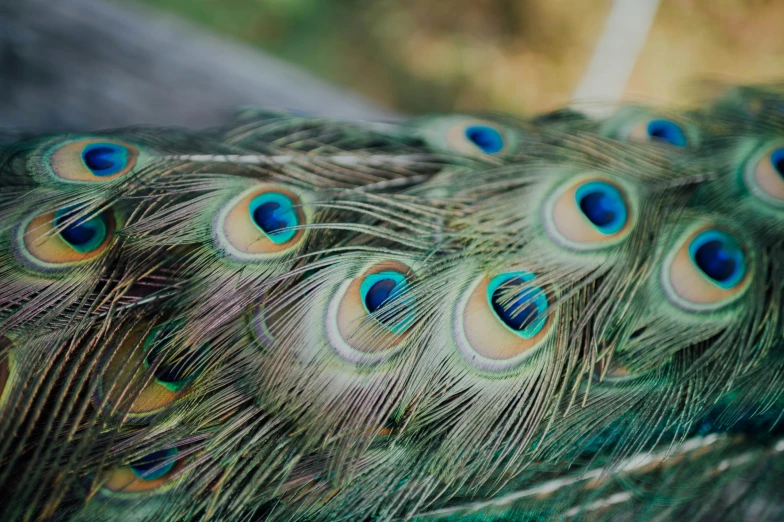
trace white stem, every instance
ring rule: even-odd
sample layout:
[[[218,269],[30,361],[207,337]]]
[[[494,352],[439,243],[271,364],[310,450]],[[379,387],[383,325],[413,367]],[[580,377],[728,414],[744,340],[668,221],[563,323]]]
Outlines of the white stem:
[[[574,104],[587,104],[579,109],[593,116],[603,116],[612,104],[620,102],[643,47],[659,6],[660,0],[614,0],[609,14],[605,20],[605,25],[595,47],[593,55],[581,80],[574,91],[573,100]]]

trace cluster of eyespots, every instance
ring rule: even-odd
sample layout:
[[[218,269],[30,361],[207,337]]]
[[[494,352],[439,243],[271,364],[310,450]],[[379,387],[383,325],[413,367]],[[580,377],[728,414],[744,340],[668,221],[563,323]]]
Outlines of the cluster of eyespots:
[[[111,241],[117,220],[112,210],[107,210],[97,214],[86,214],[80,209],[70,207],[29,217],[18,228],[17,236],[18,252],[22,256],[22,261],[44,270],[64,269],[96,258],[106,251]]]
[[[306,214],[300,197],[289,189],[273,185],[261,184],[243,192],[233,199],[219,211],[213,228],[216,241],[228,254],[239,259],[249,261],[277,256],[284,254],[301,244],[307,232],[302,227],[307,223]]]
[[[403,345],[406,335],[415,321],[416,301],[409,287],[415,277],[410,267],[398,261],[389,260],[366,267],[358,276],[344,281],[337,290],[328,308],[327,319],[327,333],[331,343],[344,358],[356,363],[373,363],[384,359]]]
[[[689,234],[667,258],[662,275],[665,289],[675,303],[684,308],[698,311],[715,309],[736,300],[748,286],[750,279],[750,269],[747,251],[732,234],[719,228],[705,227]]]
[[[91,138],[54,143],[49,150],[43,157],[48,160],[48,164],[44,166],[45,170],[50,171],[58,180],[72,182],[80,182],[93,183],[117,179],[131,172],[137,162],[139,151],[131,145],[114,140]]]
[[[185,453],[179,447],[172,447],[149,453],[133,461],[129,465],[111,471],[104,477],[103,484],[104,491],[112,495],[129,496],[144,492],[150,492],[165,486],[184,467]]]
[[[748,188],[756,197],[771,206],[780,209],[784,207],[784,147],[780,144],[773,147],[767,147],[750,158],[743,172],[743,177]]]
[[[208,346],[194,347],[180,345],[174,342],[178,326],[173,323],[165,323],[149,329],[141,325],[122,337],[120,342],[107,354],[108,358],[101,382],[94,395],[94,401],[108,413],[121,415],[126,423],[145,423],[153,416],[163,413],[190,392],[191,385],[204,369],[208,360]]]
[[[591,250],[601,248],[615,244],[626,237],[631,228],[632,214],[629,199],[618,185],[606,179],[590,177],[582,177],[564,184],[555,191],[546,204],[544,220],[549,233],[558,243],[575,250]]]
[[[458,348],[470,362],[481,369],[492,371],[502,371],[514,368],[544,343],[551,333],[556,313],[551,308],[551,299],[546,291],[538,282],[537,276],[531,272],[519,270],[502,273],[490,278],[482,276],[471,284],[455,308],[454,332]]]

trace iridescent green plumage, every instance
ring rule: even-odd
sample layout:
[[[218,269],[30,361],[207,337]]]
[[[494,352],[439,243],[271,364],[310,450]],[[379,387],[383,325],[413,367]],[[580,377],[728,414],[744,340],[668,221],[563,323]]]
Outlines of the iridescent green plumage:
[[[562,111],[527,121],[505,116],[439,115],[397,123],[345,123],[245,109],[225,127],[198,133],[152,130],[23,139],[8,145],[0,167],[0,183],[14,194],[0,199],[0,331],[4,336],[0,374],[0,453],[4,520],[488,520],[555,519],[622,520],[731,518],[763,504],[771,521],[782,515],[771,486],[782,477],[781,395],[784,373],[779,185],[784,163],[778,115],[747,111],[731,94],[712,105],[686,112],[629,106],[600,121]],[[733,489],[733,508],[719,508]]]

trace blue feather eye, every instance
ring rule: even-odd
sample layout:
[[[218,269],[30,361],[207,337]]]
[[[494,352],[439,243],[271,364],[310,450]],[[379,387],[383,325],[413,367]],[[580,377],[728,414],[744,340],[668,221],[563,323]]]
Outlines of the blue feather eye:
[[[471,284],[456,305],[454,319],[452,323],[457,348],[470,363],[484,370],[493,371],[506,371],[516,367],[531,355],[549,339],[557,318],[557,310],[551,310],[551,290],[545,290],[538,282],[535,273],[523,270],[516,270],[498,274],[492,277],[481,276]]]
[[[41,166],[39,157],[31,158],[29,168],[34,172],[47,171],[60,181],[87,183],[103,182],[120,178],[133,170],[139,158],[139,150],[129,144],[109,139],[102,139],[93,138],[66,141],[58,140],[44,152],[45,163]]]
[[[295,235],[297,231],[291,228],[300,224],[294,209],[294,205],[291,199],[283,194],[275,192],[267,192],[254,197],[249,204],[249,210],[251,218],[258,228],[274,243],[279,245],[290,241]]]
[[[126,147],[117,144],[97,142],[86,145],[82,151],[82,160],[89,170],[96,176],[102,177],[111,176],[122,171],[127,167],[129,159],[129,151]]]
[[[432,117],[422,120],[418,129],[418,135],[434,150],[469,156],[499,156],[508,154],[516,148],[519,135],[515,129],[486,120],[459,115]]]
[[[15,250],[23,262],[44,270],[63,270],[97,258],[109,248],[117,222],[114,212],[109,209],[96,215],[77,217],[82,209],[72,207],[62,209],[31,217],[24,221],[17,230],[17,241],[21,248]]]
[[[193,390],[192,384],[209,363],[209,343],[197,348],[190,346],[179,346],[173,343],[179,322],[167,322],[151,328],[143,322],[128,332],[122,332],[117,341],[107,353],[106,365],[92,399],[109,417],[119,414],[124,424],[145,423],[155,416],[164,413]]]
[[[554,240],[566,247],[575,250],[593,250],[610,246],[616,244],[627,236],[632,227],[633,215],[630,200],[620,186],[606,179],[587,177],[579,177],[557,188],[547,201],[544,213],[546,229]]]
[[[487,125],[473,125],[465,129],[465,135],[467,139],[473,143],[483,152],[487,154],[496,154],[504,148],[504,141],[500,132],[494,127]]]
[[[151,452],[133,461],[128,465],[109,471],[102,479],[103,488],[102,492],[113,497],[128,498],[136,498],[141,493],[149,493],[155,491],[160,491],[174,484],[173,480],[177,474],[183,471],[188,453],[179,446]]]
[[[308,215],[300,197],[291,190],[278,185],[258,184],[235,197],[220,209],[213,224],[213,237],[219,247],[225,254],[242,261],[257,261],[281,256],[290,253],[303,243],[308,231],[304,227],[308,221]]]
[[[750,263],[747,252],[735,236],[722,229],[710,227],[704,227],[689,235],[668,256],[663,268],[664,289],[673,302],[683,308],[696,311],[712,310],[729,303],[738,298],[748,287],[751,277]]]
[[[328,307],[326,332],[331,344],[342,357],[353,362],[367,364],[379,362],[403,345],[416,317],[416,297],[412,294],[410,284],[416,278],[410,267],[398,261],[390,260],[371,265],[363,269],[358,276],[345,280],[337,289]]]
[[[91,218],[82,217],[74,220],[74,217],[79,210],[72,207],[55,212],[55,225],[60,232],[60,236],[71,248],[80,253],[87,253],[91,252],[97,248],[105,241],[107,233],[107,228],[103,215],[98,215]]]
[[[745,254],[733,237],[723,231],[715,230],[706,230],[698,234],[689,244],[689,253],[693,261],[705,276],[722,288],[729,289],[737,285],[744,278],[746,271]]]
[[[146,481],[151,481],[158,480],[165,477],[174,469],[176,462],[176,457],[180,451],[176,448],[171,448],[151,453],[131,463],[130,468],[133,474],[140,479]]]
[[[392,271],[383,271],[367,275],[360,285],[360,296],[366,311],[371,314],[394,333],[403,333],[410,325],[413,318],[411,311],[409,310],[410,300],[400,299],[407,291],[407,282],[404,274]]]
[[[579,186],[575,193],[575,199],[580,209],[587,219],[603,234],[610,235],[617,233],[626,225],[628,218],[627,206],[619,190],[608,182],[600,181],[591,181]]]
[[[610,117],[601,124],[598,131],[601,135],[616,139],[642,143],[659,143],[681,148],[694,146],[699,144],[700,138],[699,130],[686,119],[677,114],[672,117],[667,117],[660,113],[643,107],[630,105],[623,107],[614,115]]]
[[[498,319],[507,327],[524,339],[530,339],[540,332],[545,323],[548,304],[546,296],[540,287],[530,283],[534,278],[533,274],[526,272],[513,272],[496,276],[490,280],[487,289],[487,299]]]
[[[197,349],[191,349],[178,351],[174,350],[170,342],[176,325],[170,323],[152,329],[145,340],[145,366],[152,369],[157,382],[173,392],[179,391],[195,378],[206,365],[208,352],[207,347],[203,346]]]
[[[759,199],[771,206],[780,209],[784,206],[784,148],[780,144],[772,148],[764,148],[761,152],[754,155],[747,161],[743,173],[744,180],[751,193]]]
[[[663,119],[655,119],[647,123],[647,134],[650,140],[664,142],[674,146],[685,147],[688,143],[685,132],[681,126],[671,120]]]
[[[784,178],[784,148],[775,149],[771,154],[770,162],[778,176]]]

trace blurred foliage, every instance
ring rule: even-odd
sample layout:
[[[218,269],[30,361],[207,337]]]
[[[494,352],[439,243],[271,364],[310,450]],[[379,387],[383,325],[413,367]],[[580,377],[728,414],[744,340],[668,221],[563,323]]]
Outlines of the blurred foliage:
[[[271,53],[341,85],[354,89],[385,105],[407,112],[459,110],[502,110],[527,113],[543,106],[556,106],[566,101],[591,51],[591,45],[600,30],[610,0],[546,0],[230,0],[144,0],[149,4],[171,11],[237,39],[256,45]]]
[[[405,112],[494,110],[527,113],[555,108],[567,102],[586,66],[612,0],[338,0],[142,0],[230,36],[252,44],[327,79],[364,94],[382,104]],[[684,83],[697,78],[720,76],[730,82],[748,82],[779,78],[784,67],[784,41],[780,29],[784,24],[784,3],[780,0],[662,0],[658,15],[626,91],[631,98],[670,103],[684,102]]]

